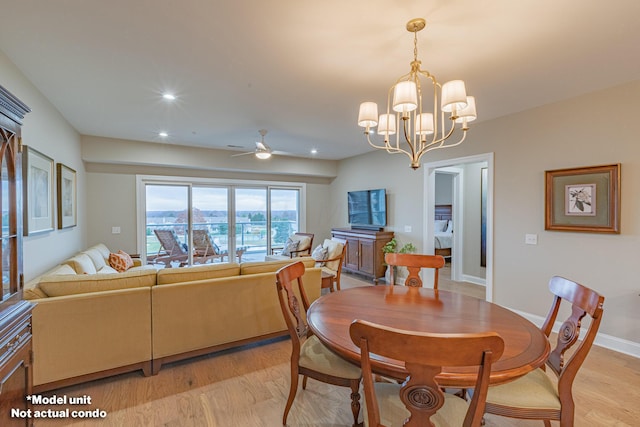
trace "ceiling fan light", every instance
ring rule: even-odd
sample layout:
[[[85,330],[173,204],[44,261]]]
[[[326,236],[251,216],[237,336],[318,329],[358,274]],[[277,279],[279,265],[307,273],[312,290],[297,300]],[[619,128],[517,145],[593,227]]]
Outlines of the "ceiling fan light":
[[[264,151],[257,151],[255,154],[255,156],[259,159],[264,160],[270,158],[272,154],[270,153],[272,152]]]

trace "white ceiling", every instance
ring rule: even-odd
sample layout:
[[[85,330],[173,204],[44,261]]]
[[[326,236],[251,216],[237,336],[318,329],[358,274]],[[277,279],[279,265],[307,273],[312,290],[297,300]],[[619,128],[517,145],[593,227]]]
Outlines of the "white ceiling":
[[[163,143],[157,133],[162,129],[170,133],[167,143],[220,148],[234,145],[254,149],[260,127],[270,130],[265,140],[275,149],[309,157],[311,148],[318,148],[317,158],[340,159],[370,151],[356,122],[359,102],[372,99],[385,107],[388,88],[401,75],[407,72],[413,56],[413,36],[404,27],[409,18],[424,17],[428,27],[419,34],[419,60],[441,82],[457,78],[465,80],[469,94],[476,95],[479,122],[640,78],[640,0],[585,1],[581,0],[439,0],[425,1],[403,0],[236,0],[232,1],[196,0],[1,0],[0,48],[81,134]],[[174,92],[179,97],[172,105],[161,99],[162,91]]]

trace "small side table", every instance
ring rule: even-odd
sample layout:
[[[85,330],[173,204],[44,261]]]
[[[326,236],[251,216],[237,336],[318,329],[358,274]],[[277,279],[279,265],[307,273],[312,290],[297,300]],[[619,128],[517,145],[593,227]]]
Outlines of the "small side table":
[[[334,291],[334,287],[333,285],[335,277],[335,275],[330,273],[323,270],[321,273],[321,290],[324,289],[329,289],[330,293]]]

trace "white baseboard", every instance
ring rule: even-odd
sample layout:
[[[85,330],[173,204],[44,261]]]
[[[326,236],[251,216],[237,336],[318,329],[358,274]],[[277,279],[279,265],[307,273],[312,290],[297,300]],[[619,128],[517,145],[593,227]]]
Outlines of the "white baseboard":
[[[640,343],[638,343],[599,332],[596,336],[594,343],[595,344],[608,349],[632,356],[640,359]],[[545,318],[540,316],[534,315],[517,310],[509,309],[519,314],[539,327],[541,327],[544,322]],[[563,322],[556,322],[552,330],[557,333]],[[584,329],[581,332],[581,336],[586,333]]]
[[[463,274],[461,278],[462,280],[461,281],[467,282],[479,285],[487,287],[486,286],[486,279],[484,278],[467,275]]]

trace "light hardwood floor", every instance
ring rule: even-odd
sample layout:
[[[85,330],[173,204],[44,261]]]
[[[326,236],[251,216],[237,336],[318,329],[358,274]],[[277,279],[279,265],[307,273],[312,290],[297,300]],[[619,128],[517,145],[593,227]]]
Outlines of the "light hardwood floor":
[[[139,373],[131,373],[50,392],[48,395],[91,396],[91,405],[76,407],[61,405],[51,409],[101,409],[107,412],[107,418],[98,420],[55,420],[37,421],[35,426],[140,426],[275,427],[281,425],[281,418],[289,387],[289,360],[291,347],[289,340],[280,339],[163,366],[159,374],[152,377],[144,377]],[[577,409],[576,427],[627,426],[640,426],[640,360],[595,346],[578,375],[574,386]],[[299,390],[288,420],[288,426],[321,427],[350,426],[349,390],[309,380],[307,390]],[[543,426],[541,422],[512,420],[489,415],[485,418],[487,427]],[[343,287],[366,286],[370,284],[346,275],[342,280]],[[45,405],[33,409],[47,409]]]

